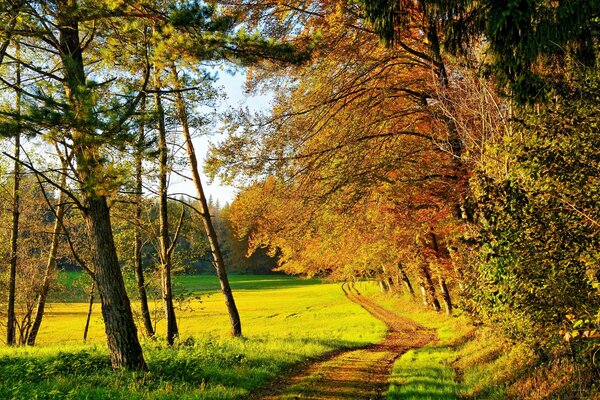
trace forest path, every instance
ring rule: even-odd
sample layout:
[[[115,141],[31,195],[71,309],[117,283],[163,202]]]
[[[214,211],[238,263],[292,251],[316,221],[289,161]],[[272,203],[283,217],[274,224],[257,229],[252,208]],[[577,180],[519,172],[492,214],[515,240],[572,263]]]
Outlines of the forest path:
[[[337,400],[351,399],[355,400],[384,399],[387,390],[394,361],[408,350],[421,347],[435,339],[435,332],[422,326],[407,318],[399,316],[363,296],[356,290],[341,287],[348,298],[388,325],[389,333],[382,342],[360,349],[335,352],[324,359],[312,362],[296,374],[269,389],[269,393],[261,395],[257,398],[263,400],[290,399]]]

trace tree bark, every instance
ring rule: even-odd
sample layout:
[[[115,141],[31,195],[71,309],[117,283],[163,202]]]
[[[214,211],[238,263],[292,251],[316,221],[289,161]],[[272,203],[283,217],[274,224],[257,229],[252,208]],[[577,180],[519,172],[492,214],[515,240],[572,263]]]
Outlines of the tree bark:
[[[158,77],[158,73],[155,68],[155,103],[158,121],[159,150],[160,154],[159,159],[160,166],[159,177],[159,219],[160,231],[159,235],[161,268],[161,279],[163,306],[164,307],[166,322],[166,340],[169,345],[173,345],[175,337],[178,335],[178,329],[173,302],[171,278],[171,256],[170,252],[171,242],[169,234],[168,211],[168,189],[167,184],[168,164],[168,151],[166,139],[166,131],[163,108],[160,94],[158,91],[160,88],[160,81]]]
[[[146,334],[149,338],[154,336],[154,330],[149,309],[143,268],[142,255],[142,242],[140,229],[138,225],[141,220],[142,212],[143,173],[142,158],[143,149],[145,141],[145,127],[142,121],[140,125],[135,160],[136,199],[135,212],[136,224],[134,234],[134,269],[136,280],[138,295],[140,300],[141,314],[145,329]],[[145,110],[145,101],[143,98],[141,107],[143,113]]]
[[[146,366],[138,339],[130,303],[126,291],[116,252],[110,220],[110,215],[106,198],[102,196],[87,197],[84,204],[86,208],[85,216],[89,234],[91,239],[95,268],[94,272],[102,306],[102,312],[112,365],[114,369],[123,368],[137,370],[145,370]]]
[[[423,282],[423,286],[422,286],[429,303],[430,303],[435,311],[440,311],[441,307],[439,302],[436,296],[435,287],[433,283],[429,269],[427,265],[424,261],[421,261],[420,272],[422,276]]]
[[[222,254],[218,240],[210,215],[206,197],[204,193],[200,177],[197,160],[189,128],[187,113],[183,97],[180,91],[178,76],[175,66],[172,64],[172,70],[176,92],[175,94],[178,112],[181,123],[191,170],[198,197],[200,202],[200,210],[205,230],[207,234],[213,259],[213,263],[217,274],[228,311],[231,324],[231,334],[237,337],[242,335],[241,321],[239,315],[229,282]]]
[[[380,291],[383,293],[386,293],[388,290],[385,283],[383,279],[380,279],[379,282]]]
[[[17,131],[15,136],[14,151],[13,188],[12,220],[10,260],[9,275],[7,314],[6,341],[7,345],[16,345],[16,339],[15,334],[16,328],[15,302],[16,292],[16,279],[19,226],[20,208],[20,181],[21,177],[19,160],[20,156],[20,145],[21,127],[20,125],[21,95],[19,90],[16,90],[16,97]],[[17,64],[16,71],[16,81],[17,87],[20,87],[20,68]]]
[[[388,288],[389,291],[391,292],[395,292],[395,288],[393,279],[390,277],[388,277],[386,281]]]
[[[385,265],[382,265],[382,279],[387,291],[391,293],[395,292],[394,291],[394,288],[393,279],[390,277]]]
[[[450,315],[452,314],[452,308],[453,308],[449,291],[441,270],[438,263],[437,273],[442,297],[442,301],[444,302],[444,307],[447,314]],[[441,258],[440,250],[437,238],[432,228],[430,231],[430,235],[434,252],[436,256],[436,262]]]
[[[49,290],[52,277],[56,270],[56,259],[59,243],[59,237],[62,227],[62,222],[64,217],[66,196],[64,192],[60,191],[55,217],[52,240],[41,289],[37,297],[37,303],[35,317],[30,331],[27,337],[27,345],[34,346],[42,321],[45,309],[46,300]],[[64,188],[66,185],[66,173],[67,175],[66,165],[63,163],[60,186]]]
[[[401,262],[398,262],[398,268],[401,279],[404,283],[408,291],[413,298],[415,297],[415,293],[409,278],[407,275],[403,265]]]
[[[423,305],[426,307],[428,307],[429,303],[428,301],[427,292],[425,288],[425,283],[423,278],[421,277],[419,277],[419,284],[420,292],[422,297]]]
[[[72,149],[76,162],[76,171],[81,185],[82,209],[91,243],[91,248],[94,260],[94,274],[100,297],[111,362],[114,369],[124,368],[134,370],[143,370],[147,369],[137,336],[137,332],[117,256],[110,219],[110,213],[106,195],[98,191],[97,186],[102,177],[102,163],[99,149],[101,143],[95,129],[91,97],[87,87],[83,61],[83,52],[79,38],[79,25],[73,10],[77,8],[74,0],[62,0],[57,2],[57,28],[59,35],[59,52],[61,56],[64,79],[65,94],[70,108]]]
[[[445,310],[448,315],[451,315],[453,307],[448,289],[446,282],[442,275],[440,273],[439,278],[439,284],[442,295],[442,298],[444,305]]]

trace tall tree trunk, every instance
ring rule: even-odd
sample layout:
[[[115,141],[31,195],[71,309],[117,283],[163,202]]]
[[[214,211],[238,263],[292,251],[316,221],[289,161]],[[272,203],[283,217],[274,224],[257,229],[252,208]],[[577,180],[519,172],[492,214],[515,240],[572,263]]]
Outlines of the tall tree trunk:
[[[440,289],[442,294],[442,298],[444,305],[445,310],[448,315],[451,315],[453,307],[448,289],[446,282],[442,275],[440,274],[438,278],[439,284]]]
[[[185,103],[182,94],[178,91],[180,88],[176,68],[172,64],[172,70],[176,92],[176,98],[177,108],[182,127],[192,174],[198,197],[200,201],[200,210],[205,228],[208,238],[213,258],[213,264],[216,270],[229,315],[231,324],[231,332],[233,336],[242,336],[242,331],[241,322],[229,282],[222,254],[216,233],[211,219],[205,194],[201,182],[195,150],[193,145],[190,131]]]
[[[425,288],[425,282],[423,278],[424,277],[419,277],[418,281],[423,304],[426,307],[428,307],[429,303],[426,289]]]
[[[420,271],[423,281],[423,289],[428,301],[432,306],[435,311],[440,311],[441,307],[436,295],[435,287],[433,283],[429,269],[426,263],[422,260],[420,264]]]
[[[392,278],[386,268],[385,265],[382,265],[383,279],[388,292],[393,293],[395,290],[394,286],[394,282]]]
[[[169,345],[173,344],[178,331],[173,302],[171,279],[171,256],[170,251],[171,243],[169,234],[168,215],[167,177],[168,171],[168,151],[166,139],[166,130],[164,116],[164,110],[162,106],[161,96],[158,90],[160,90],[160,82],[158,77],[158,73],[155,68],[155,103],[158,121],[159,150],[160,154],[159,159],[160,164],[159,181],[159,222],[160,228],[159,239],[160,247],[162,296],[166,322],[166,340]]]
[[[141,221],[142,213],[143,170],[142,159],[143,150],[145,142],[145,126],[142,120],[139,129],[139,133],[135,158],[136,203],[135,208],[135,214],[136,224],[134,234],[134,266],[138,295],[140,300],[141,314],[145,329],[146,334],[149,338],[154,336],[154,328],[152,324],[148,303],[142,259],[142,242],[140,228],[137,224]],[[145,110],[145,98],[143,98],[141,108],[143,113]]]
[[[56,259],[59,243],[59,235],[62,228],[62,222],[64,217],[66,196],[64,192],[60,191],[55,217],[52,240],[42,285],[39,293],[37,297],[37,303],[35,317],[28,336],[27,337],[27,345],[34,346],[42,321],[44,313],[47,295],[49,291],[51,281],[56,269]],[[60,186],[64,188],[66,184],[67,165],[63,162]]]
[[[415,297],[415,293],[409,278],[406,273],[404,266],[401,262],[398,262],[398,268],[401,279],[404,283],[408,291],[413,298]]]
[[[21,177],[19,160],[20,156],[20,145],[21,127],[20,123],[21,99],[20,90],[16,90],[16,96],[17,132],[16,132],[14,145],[13,190],[12,219],[10,262],[7,312],[6,345],[16,345],[16,339],[15,335],[16,327],[15,302],[16,290],[16,277],[19,227],[20,207],[20,181]],[[21,79],[20,66],[16,65],[16,84],[20,89]]]
[[[444,303],[444,307],[447,314],[452,314],[452,308],[453,308],[449,291],[441,270],[440,270],[438,261],[440,260],[441,256],[440,250],[436,234],[435,233],[431,227],[430,234],[433,249],[435,252],[436,257],[436,261],[438,265],[437,270],[439,285],[441,292],[442,296],[442,300]]]
[[[146,366],[138,339],[137,332],[119,264],[112,231],[107,197],[97,191],[98,174],[102,172],[101,158],[99,152],[98,136],[95,130],[90,94],[86,89],[86,78],[84,70],[82,47],[79,38],[79,29],[78,22],[72,11],[76,8],[75,0],[62,0],[57,2],[57,29],[59,33],[59,52],[61,56],[66,98],[70,107],[70,114],[74,119],[71,132],[72,140],[72,150],[75,157],[78,178],[81,183],[82,209],[91,243],[91,248],[94,260],[94,273],[100,297],[111,362],[114,369],[123,368],[134,370],[146,370]],[[90,129],[87,134],[81,129]]]
[[[86,321],[84,329],[83,337],[83,341],[86,343],[88,334],[91,317],[93,306],[94,300],[95,282],[92,276],[92,282],[89,293],[88,310],[86,317]]]
[[[102,196],[87,197],[84,202],[86,223],[91,240],[95,268],[94,273],[100,297],[102,308],[102,312],[112,365],[114,369],[123,368],[137,370],[145,370],[146,366],[138,339],[137,332],[118,260],[111,226],[109,209],[106,198]]]

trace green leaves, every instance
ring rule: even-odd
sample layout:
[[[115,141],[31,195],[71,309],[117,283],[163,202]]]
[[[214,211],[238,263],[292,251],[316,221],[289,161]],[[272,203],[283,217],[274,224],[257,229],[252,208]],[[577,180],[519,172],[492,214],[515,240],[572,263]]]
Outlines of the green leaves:
[[[600,293],[595,286],[598,272],[597,259],[600,242],[598,235],[600,219],[600,178],[598,174],[600,141],[598,108],[599,78],[597,73],[591,72],[572,81],[553,92],[555,102],[535,113],[527,109],[519,110],[514,134],[506,144],[513,157],[513,163],[505,180],[495,180],[482,177],[472,183],[478,194],[478,216],[481,228],[479,238],[482,248],[480,265],[483,293],[488,303],[481,308],[492,315],[502,313],[527,322],[517,334],[545,343],[556,341],[568,315],[595,316],[600,308]],[[586,324],[588,331],[599,324],[589,317],[573,320],[568,340],[581,333],[573,333]],[[512,324],[510,319],[504,322],[506,327]]]

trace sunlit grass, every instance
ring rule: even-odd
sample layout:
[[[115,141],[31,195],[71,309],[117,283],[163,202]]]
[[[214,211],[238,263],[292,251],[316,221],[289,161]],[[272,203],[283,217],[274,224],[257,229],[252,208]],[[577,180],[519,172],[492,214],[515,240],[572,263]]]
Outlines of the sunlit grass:
[[[175,399],[196,398],[216,399],[243,398],[249,392],[276,378],[286,368],[309,357],[316,357],[334,349],[358,347],[381,340],[386,332],[385,326],[357,305],[346,300],[338,285],[278,276],[231,276],[244,330],[243,340],[229,337],[229,321],[222,296],[215,291],[218,286],[215,278],[206,276],[176,277],[181,285],[201,296],[200,300],[187,301],[177,313],[182,345],[167,349],[162,343],[143,338],[145,354],[151,373],[140,376],[129,373],[112,373],[107,363],[94,370],[93,362],[107,359],[104,332],[98,305],[95,305],[87,345],[81,344],[87,304],[80,302],[50,304],[39,337],[39,348],[9,348],[0,345],[0,398],[58,398]],[[165,333],[160,320],[156,328],[158,338]],[[67,367],[79,363],[83,366],[78,371]]]
[[[81,341],[87,309],[85,283],[69,294],[68,302],[51,303],[39,336],[39,348],[10,348],[0,345],[0,399],[69,399],[244,399],[251,392],[277,379],[291,365],[336,349],[360,347],[381,340],[386,334],[385,326],[360,307],[344,298],[338,285],[274,275],[262,276],[233,275],[231,279],[244,328],[244,339],[234,339],[229,336],[229,321],[216,278],[209,276],[176,276],[174,285],[179,293],[190,293],[201,298],[182,302],[177,312],[181,342],[173,348],[167,348],[161,338],[164,333],[163,320],[158,320],[156,341],[141,337],[150,373],[140,374],[112,371],[108,363],[104,332],[99,306],[95,304],[87,345]],[[514,346],[509,352],[501,336],[487,330],[475,331],[464,316],[448,317],[441,313],[424,310],[420,303],[409,298],[381,294],[374,283],[359,283],[356,288],[380,304],[437,332],[438,340],[424,347],[407,352],[394,363],[387,399],[428,399],[441,400],[463,398],[501,399],[506,397],[506,386],[522,372],[530,355],[524,346]],[[75,285],[81,275],[70,274],[62,278],[66,286]],[[162,314],[160,304],[153,304],[158,315]],[[133,307],[136,311],[140,305],[134,301]]]
[[[438,339],[422,348],[409,351],[397,360],[394,366],[387,395],[388,399],[420,399],[443,400],[466,399],[506,399],[507,385],[519,378],[532,356],[524,344],[509,346],[501,332],[495,332],[488,328],[476,329],[470,324],[468,318],[457,311],[453,317],[425,309],[420,302],[420,298],[413,299],[406,295],[401,296],[382,294],[375,285],[363,283],[358,286],[359,290],[373,298],[382,305],[429,328],[435,329]]]

